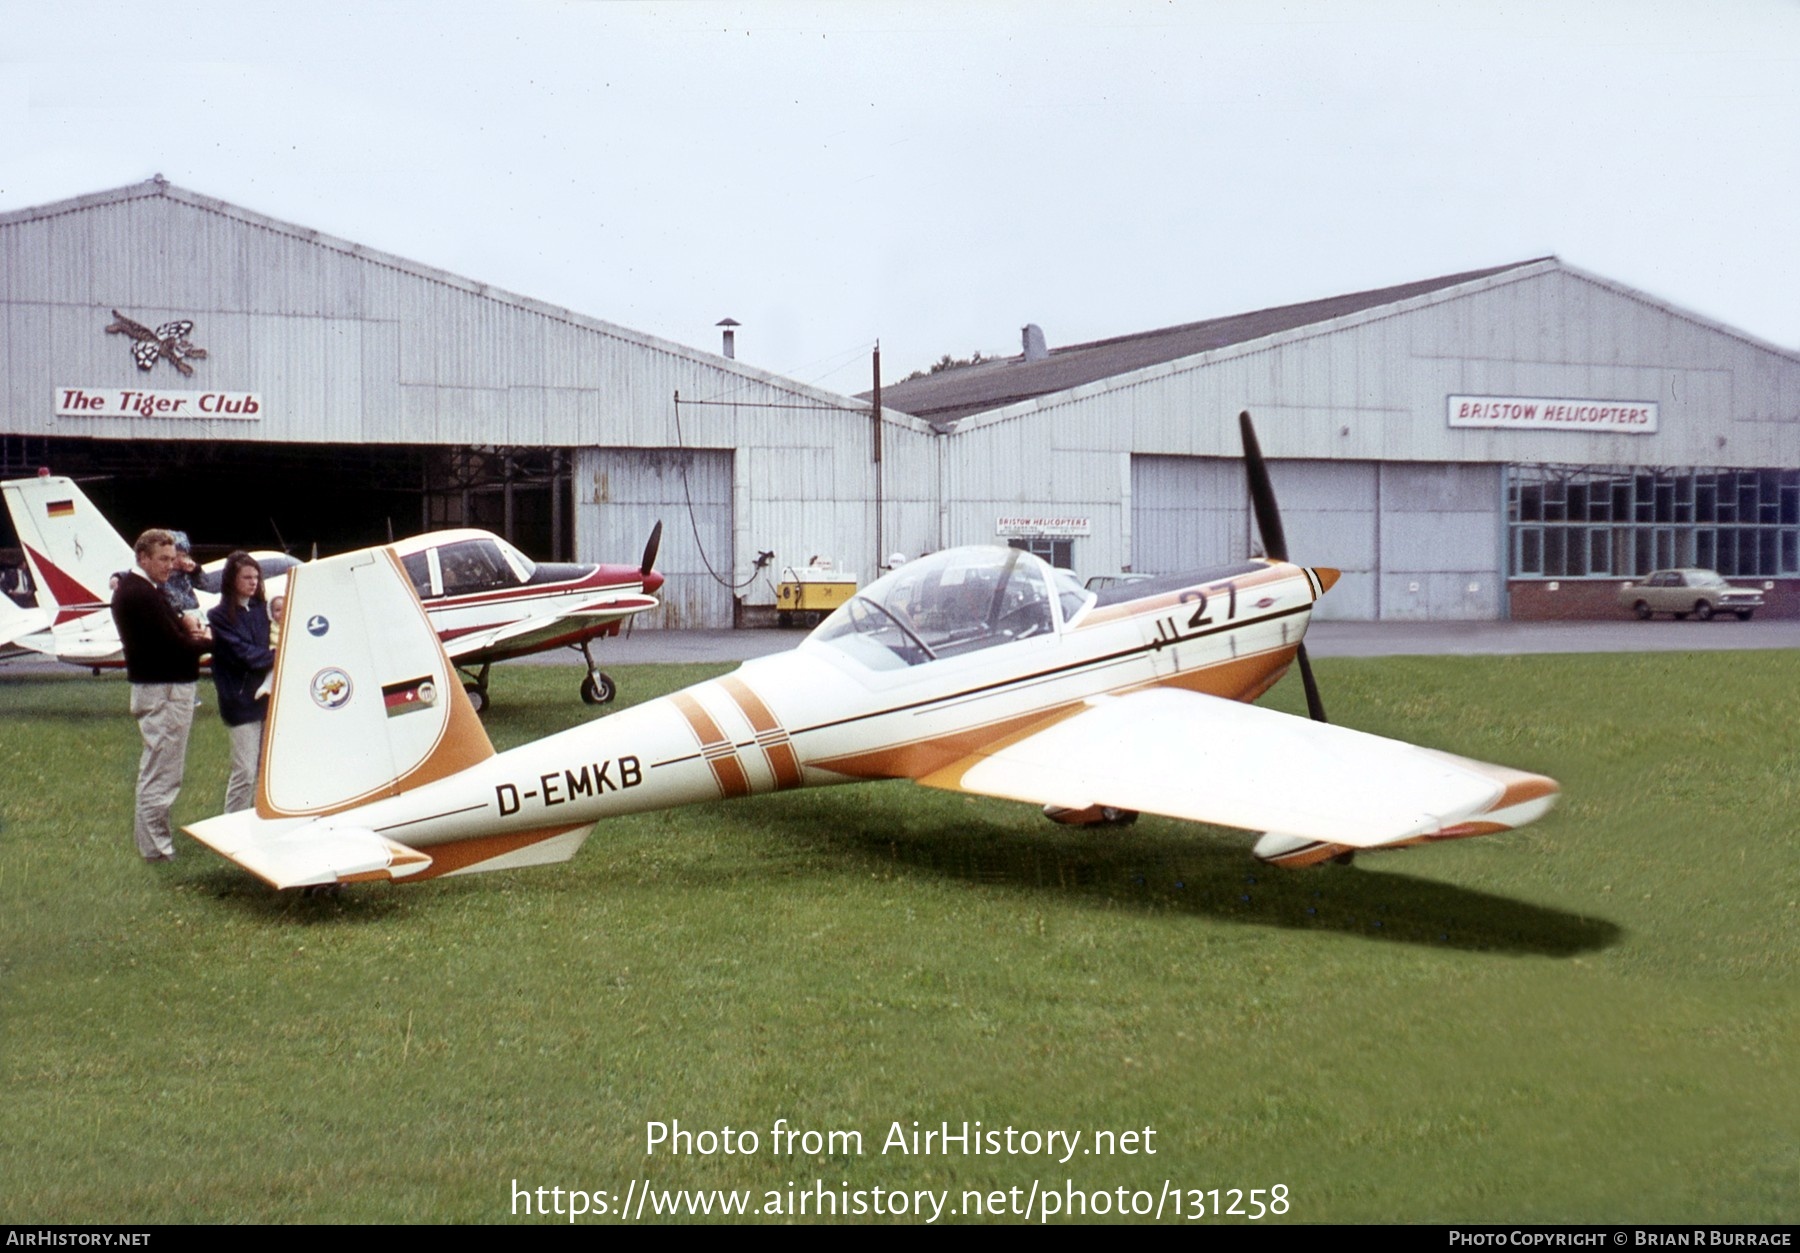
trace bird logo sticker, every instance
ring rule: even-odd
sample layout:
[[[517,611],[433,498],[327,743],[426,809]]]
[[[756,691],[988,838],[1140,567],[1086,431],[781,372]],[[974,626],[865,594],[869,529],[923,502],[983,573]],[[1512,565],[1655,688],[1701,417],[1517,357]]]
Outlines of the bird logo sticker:
[[[310,684],[312,700],[323,709],[334,710],[344,705],[350,698],[352,686],[349,676],[341,669],[327,668],[316,674]]]
[[[105,328],[107,334],[127,334],[131,339],[133,356],[139,370],[149,372],[159,359],[167,359],[185,377],[191,377],[194,372],[188,361],[207,358],[207,351],[190,343],[188,337],[193,329],[193,322],[186,320],[166,322],[154,331],[115,310],[111,311],[115,320]]]

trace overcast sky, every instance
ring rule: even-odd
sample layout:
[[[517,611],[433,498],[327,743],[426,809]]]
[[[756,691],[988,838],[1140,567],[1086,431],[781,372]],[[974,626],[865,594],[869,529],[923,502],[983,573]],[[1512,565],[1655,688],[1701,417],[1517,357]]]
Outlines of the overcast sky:
[[[0,213],[165,175],[178,186],[652,334],[716,352],[720,318],[739,320],[739,359],[846,393],[869,386],[868,350],[879,338],[890,382],[948,353],[1015,354],[1024,322],[1039,322],[1053,346],[1549,255],[1778,344],[1800,346],[1800,4],[1792,0],[1555,0],[1484,3],[1378,0],[1182,3],[566,3],[43,3],[0,0]]]

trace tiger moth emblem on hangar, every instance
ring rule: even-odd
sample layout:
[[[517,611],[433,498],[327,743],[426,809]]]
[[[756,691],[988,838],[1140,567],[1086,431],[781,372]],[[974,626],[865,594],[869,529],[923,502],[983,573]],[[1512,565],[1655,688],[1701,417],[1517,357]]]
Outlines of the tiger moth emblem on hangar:
[[[186,320],[169,321],[153,331],[115,310],[111,311],[115,320],[105,328],[107,334],[125,334],[131,337],[133,356],[139,369],[148,373],[159,359],[167,359],[185,378],[193,375],[193,369],[186,361],[207,358],[207,351],[190,343],[188,336],[193,331],[193,322]]]

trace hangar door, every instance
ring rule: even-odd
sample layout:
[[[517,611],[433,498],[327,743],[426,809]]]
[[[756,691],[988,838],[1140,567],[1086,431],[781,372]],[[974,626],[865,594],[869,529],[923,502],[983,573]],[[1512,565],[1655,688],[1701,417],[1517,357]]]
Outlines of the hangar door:
[[[654,524],[659,520],[665,525],[657,567],[666,580],[659,594],[662,607],[637,619],[634,628],[730,628],[733,624],[733,595],[707,568],[729,580],[733,566],[733,454],[730,450],[594,448],[577,450],[575,480],[577,544],[582,561],[637,563]]]
[[[1244,468],[1236,459],[1135,455],[1132,459],[1132,568],[1149,573],[1172,573],[1240,560],[1251,551],[1252,523]],[[1317,609],[1319,619],[1369,619],[1376,616],[1374,576],[1376,550],[1377,468],[1370,462],[1283,461],[1270,463],[1270,475],[1281,510],[1290,556],[1304,564],[1330,566],[1343,570],[1343,578]]]

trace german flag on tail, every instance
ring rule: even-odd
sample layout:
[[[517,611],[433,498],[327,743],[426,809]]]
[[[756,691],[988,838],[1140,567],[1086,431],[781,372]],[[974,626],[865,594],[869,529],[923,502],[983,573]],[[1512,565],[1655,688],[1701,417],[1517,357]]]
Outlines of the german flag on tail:
[[[387,716],[392,717],[427,709],[435,704],[439,695],[432,679],[426,675],[415,679],[384,685],[382,691]]]

